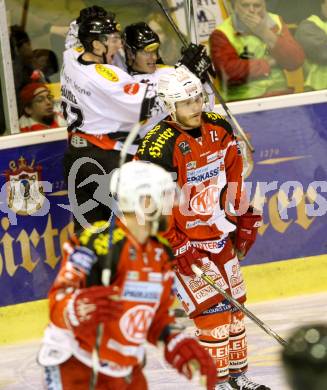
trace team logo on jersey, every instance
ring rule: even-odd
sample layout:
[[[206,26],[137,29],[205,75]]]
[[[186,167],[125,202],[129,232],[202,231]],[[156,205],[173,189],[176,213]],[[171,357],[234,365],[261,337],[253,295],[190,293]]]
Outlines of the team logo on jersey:
[[[40,210],[44,202],[45,198],[42,185],[40,184],[42,167],[39,165],[35,166],[35,159],[28,165],[26,160],[22,155],[16,163],[14,160],[10,161],[9,166],[10,169],[5,171],[5,174],[7,182],[7,201],[8,207],[18,215],[30,215],[35,213]]]
[[[133,95],[137,94],[139,90],[140,86],[138,83],[131,83],[133,84],[128,84],[124,85],[124,91],[126,94]]]
[[[219,203],[220,188],[215,185],[210,185],[197,194],[191,199],[190,204],[191,208],[196,214],[205,215],[212,215],[215,209]]]
[[[189,143],[186,141],[182,141],[182,142],[178,144],[178,146],[182,154],[185,155],[192,151],[191,150]]]
[[[102,64],[96,64],[95,66],[96,72],[100,74],[103,77],[110,81],[115,82],[119,81],[118,75],[111,69],[108,67]]]
[[[153,308],[149,306],[145,305],[137,305],[128,310],[122,317],[119,323],[121,331],[126,339],[131,342],[139,344],[145,342],[147,333],[150,326],[154,317],[155,312]]]

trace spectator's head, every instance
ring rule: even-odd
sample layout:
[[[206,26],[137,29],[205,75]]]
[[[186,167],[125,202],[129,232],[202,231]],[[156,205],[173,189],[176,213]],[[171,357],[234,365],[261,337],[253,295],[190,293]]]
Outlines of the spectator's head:
[[[31,43],[29,37],[22,27],[16,25],[10,26],[10,42],[13,55],[17,54],[25,65],[31,65],[33,58],[33,53]]]
[[[34,50],[33,51],[33,64],[36,69],[39,69],[43,72],[46,77],[49,77],[54,74],[58,72],[59,68],[57,56],[56,55],[53,51],[45,49],[36,49]]]
[[[21,104],[23,109],[24,115],[29,116],[37,122],[47,124],[47,125],[51,124],[54,118],[54,104],[53,97],[50,91],[46,85],[41,83],[29,83],[21,90],[20,95]]]
[[[243,14],[254,14],[259,15],[262,17],[265,15],[266,11],[266,5],[265,0],[232,0],[232,5],[235,12],[241,19]]]
[[[159,36],[144,22],[140,22],[138,23],[132,24],[126,27],[123,34],[123,41],[126,57],[127,65],[134,71],[142,73],[154,73],[156,69],[156,63],[160,57],[158,51],[160,44]]]
[[[100,9],[91,11],[89,16],[85,15],[79,18],[80,19],[78,23],[79,27],[78,33],[78,37],[85,50],[85,52],[90,53],[95,56],[103,63],[112,63],[113,59],[115,55],[121,47],[120,24],[115,19],[115,15],[107,13],[104,15],[101,7],[96,7]]]
[[[288,344],[283,351],[282,356],[283,361],[287,378],[293,390],[318,390],[327,389],[327,325],[311,324],[313,325],[304,326],[295,331],[288,340]]]

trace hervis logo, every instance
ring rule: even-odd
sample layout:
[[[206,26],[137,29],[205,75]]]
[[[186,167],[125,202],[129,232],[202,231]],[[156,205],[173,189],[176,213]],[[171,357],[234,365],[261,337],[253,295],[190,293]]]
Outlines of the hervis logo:
[[[205,188],[191,199],[190,204],[192,210],[196,213],[202,215],[212,215],[219,202],[219,198],[221,190],[217,185],[211,185]]]
[[[100,64],[96,64],[95,66],[96,72],[100,74],[103,77],[110,81],[114,82],[118,82],[119,80],[118,75],[111,69],[107,66]]]
[[[35,213],[40,210],[44,202],[45,198],[42,185],[40,184],[42,167],[39,165],[35,166],[35,159],[28,165],[26,160],[22,155],[17,162],[13,160],[9,162],[9,170],[4,171],[7,183],[7,201],[8,207],[18,215],[30,215]]]

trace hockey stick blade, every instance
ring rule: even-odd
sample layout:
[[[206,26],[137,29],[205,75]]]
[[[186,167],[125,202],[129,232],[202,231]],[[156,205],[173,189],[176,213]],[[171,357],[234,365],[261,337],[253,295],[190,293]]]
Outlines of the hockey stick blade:
[[[241,304],[224,290],[219,286],[218,286],[212,278],[205,273],[198,267],[193,263],[192,268],[193,272],[218,292],[235,307],[242,312],[254,322],[269,335],[279,342],[278,343],[284,347],[287,345],[287,342],[254,314],[249,310],[242,304]]]

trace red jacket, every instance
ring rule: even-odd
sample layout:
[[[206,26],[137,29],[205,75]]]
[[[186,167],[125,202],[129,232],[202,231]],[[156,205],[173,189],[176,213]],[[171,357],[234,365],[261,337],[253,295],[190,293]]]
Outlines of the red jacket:
[[[210,45],[211,57],[216,71],[219,76],[223,73],[229,85],[240,85],[245,83],[251,79],[257,79],[267,76],[270,72],[270,67],[268,63],[265,59],[244,59],[240,58],[236,50],[231,44],[223,32],[214,29],[210,37]],[[303,64],[305,56],[303,50],[293,37],[285,23],[282,21],[282,29],[278,37],[274,48],[271,49],[270,54],[276,60],[280,67],[290,71],[295,70]],[[240,34],[236,32],[234,34]]]

